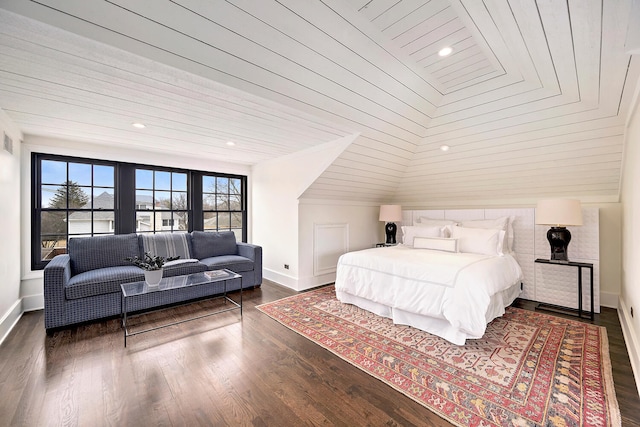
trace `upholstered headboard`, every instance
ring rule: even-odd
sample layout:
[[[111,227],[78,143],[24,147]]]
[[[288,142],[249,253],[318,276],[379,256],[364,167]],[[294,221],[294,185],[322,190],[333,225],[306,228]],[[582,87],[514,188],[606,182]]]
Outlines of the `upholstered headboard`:
[[[535,258],[550,258],[550,248],[546,236],[548,226],[535,225],[535,208],[512,208],[500,209],[492,208],[488,209],[417,210],[403,210],[403,219],[399,226],[410,226],[421,217],[461,221],[467,220],[493,219],[505,216],[514,216],[513,227],[514,233],[513,252],[523,271],[524,276],[522,298],[537,301],[577,308],[577,269],[564,266],[534,263]],[[572,239],[568,249],[569,259],[573,261],[594,263],[594,310],[599,313],[599,208],[583,207],[583,227],[569,227],[572,234]],[[583,280],[583,299],[584,307],[589,307],[590,295],[587,284],[589,279],[585,270]]]

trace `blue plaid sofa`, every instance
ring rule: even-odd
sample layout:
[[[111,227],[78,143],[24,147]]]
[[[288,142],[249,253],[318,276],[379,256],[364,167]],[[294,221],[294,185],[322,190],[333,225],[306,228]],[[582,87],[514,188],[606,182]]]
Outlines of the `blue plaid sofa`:
[[[169,277],[225,268],[242,275],[242,288],[260,286],[262,279],[262,247],[237,241],[233,232],[205,232],[195,231],[191,233],[130,234],[101,236],[69,239],[67,253],[55,256],[44,269],[44,294],[45,328],[49,334],[59,328],[83,322],[121,315],[121,284],[145,280],[143,270],[127,261],[126,257],[141,256],[146,252],[165,257],[180,256],[178,260],[165,264],[163,276]],[[199,286],[149,294],[133,300],[133,311],[175,303],[212,295],[222,290],[209,287]],[[227,290],[238,290],[241,285],[240,279],[228,281]]]

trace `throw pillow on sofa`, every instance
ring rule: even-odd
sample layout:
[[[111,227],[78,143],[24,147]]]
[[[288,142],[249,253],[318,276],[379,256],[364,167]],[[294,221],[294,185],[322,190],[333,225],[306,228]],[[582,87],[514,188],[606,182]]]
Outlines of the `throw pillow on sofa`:
[[[193,256],[198,259],[202,259],[216,256],[229,255],[235,255],[237,252],[237,247],[235,234],[231,231],[217,232],[192,231],[192,240]]]
[[[179,257],[180,260],[186,260],[192,258],[191,254],[192,252],[189,244],[189,240],[186,233],[158,233],[154,234],[141,234],[140,236],[142,244],[143,253],[150,252],[152,255],[164,257],[165,259]]]
[[[76,238],[69,238],[68,251],[70,257],[72,274],[74,275],[88,271],[109,267],[120,266],[128,266],[131,264],[125,258],[139,255],[138,236],[134,233],[121,235],[111,235]]]

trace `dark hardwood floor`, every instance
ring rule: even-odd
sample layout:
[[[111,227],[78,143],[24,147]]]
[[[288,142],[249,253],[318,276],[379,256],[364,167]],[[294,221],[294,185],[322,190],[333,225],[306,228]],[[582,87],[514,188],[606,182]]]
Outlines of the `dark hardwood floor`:
[[[213,425],[296,426],[303,425],[446,426],[450,424],[413,401],[256,310],[254,306],[294,294],[291,290],[265,281],[262,287],[244,293],[244,316],[240,318],[239,312],[230,312],[128,338],[128,347],[124,348],[119,318],[80,326],[58,332],[51,337],[45,335],[42,311],[26,313],[0,347],[0,426],[38,426],[55,425],[76,426]],[[616,391],[624,426],[640,426],[640,403],[616,311],[604,308],[594,322],[607,327]],[[204,301],[139,317],[138,320],[153,322],[167,317],[176,319],[211,308],[214,302]],[[534,305],[527,301],[517,301],[515,306],[533,310]]]

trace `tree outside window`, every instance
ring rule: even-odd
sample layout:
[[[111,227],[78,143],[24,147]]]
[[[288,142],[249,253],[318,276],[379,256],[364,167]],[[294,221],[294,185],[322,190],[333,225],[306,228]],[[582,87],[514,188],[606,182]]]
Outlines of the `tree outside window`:
[[[44,159],[37,166],[39,182],[36,202],[38,241],[40,249],[39,262],[49,260],[58,254],[66,252],[67,241],[70,236],[87,236],[114,232],[114,167],[89,163],[48,160]]]

